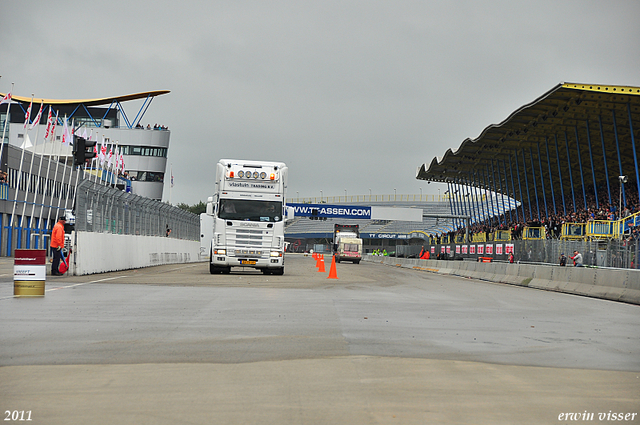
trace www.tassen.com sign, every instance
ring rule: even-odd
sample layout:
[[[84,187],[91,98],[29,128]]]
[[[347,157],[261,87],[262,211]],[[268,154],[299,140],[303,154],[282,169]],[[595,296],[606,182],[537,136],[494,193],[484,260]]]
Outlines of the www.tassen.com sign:
[[[294,208],[295,216],[309,217],[313,216],[331,218],[344,218],[367,219],[371,219],[371,207],[365,206],[330,205],[326,204],[308,204],[288,203],[287,206]]]

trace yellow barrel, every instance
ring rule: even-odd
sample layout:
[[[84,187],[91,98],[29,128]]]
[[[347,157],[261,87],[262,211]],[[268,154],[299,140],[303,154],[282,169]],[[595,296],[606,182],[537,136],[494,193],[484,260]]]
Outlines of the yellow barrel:
[[[34,249],[16,249],[14,255],[14,296],[25,297],[29,297],[44,296],[45,292],[46,268],[46,250]]]

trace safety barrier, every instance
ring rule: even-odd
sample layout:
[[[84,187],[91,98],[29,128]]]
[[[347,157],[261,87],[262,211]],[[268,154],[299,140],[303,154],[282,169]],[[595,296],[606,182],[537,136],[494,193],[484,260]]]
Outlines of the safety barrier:
[[[567,293],[635,304],[640,304],[640,270],[578,267],[566,267],[546,265],[473,262],[467,261],[426,260],[365,255],[363,261],[379,263],[441,274],[459,276],[552,291]]]

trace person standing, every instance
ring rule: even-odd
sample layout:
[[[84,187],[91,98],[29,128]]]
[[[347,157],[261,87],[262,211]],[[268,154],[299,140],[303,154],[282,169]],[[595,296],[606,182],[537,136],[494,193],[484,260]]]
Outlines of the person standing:
[[[63,215],[54,226],[51,237],[51,247],[53,255],[52,270],[51,274],[55,276],[60,276],[64,274],[59,272],[59,265],[63,255],[62,250],[64,246],[64,234],[65,236],[64,226],[66,222],[66,219]]]
[[[574,266],[577,267],[582,267],[583,265],[583,259],[582,254],[581,254],[576,250],[575,252],[574,250],[574,255],[573,257],[569,257],[574,261]]]
[[[561,253],[559,259],[559,265],[562,266],[566,266],[567,257],[566,257],[564,253]]]

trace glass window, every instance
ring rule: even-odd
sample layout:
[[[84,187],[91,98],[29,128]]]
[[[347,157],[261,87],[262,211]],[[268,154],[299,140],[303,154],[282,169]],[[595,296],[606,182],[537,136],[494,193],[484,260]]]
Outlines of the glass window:
[[[142,148],[138,146],[132,146],[130,155],[142,155]]]
[[[282,202],[274,201],[261,201],[249,200],[227,199],[221,199],[219,209],[219,218],[233,220],[272,222],[278,222],[282,220]]]

